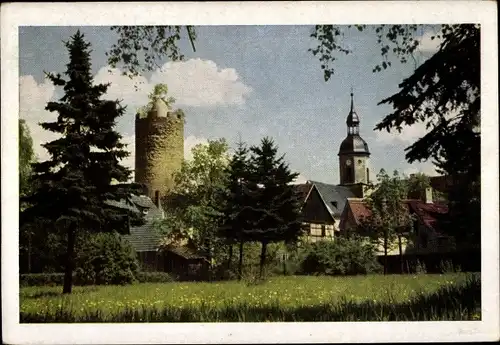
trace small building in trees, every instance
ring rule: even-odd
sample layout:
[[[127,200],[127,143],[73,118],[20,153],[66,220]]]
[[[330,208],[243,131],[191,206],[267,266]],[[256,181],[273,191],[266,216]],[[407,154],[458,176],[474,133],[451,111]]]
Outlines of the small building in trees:
[[[306,181],[308,183],[295,185],[303,203],[301,210],[306,233],[305,240],[309,242],[315,242],[319,240],[332,239],[338,235],[340,218],[343,209],[347,198],[356,196],[349,187],[329,184],[313,181]]]
[[[162,246],[162,236],[156,229],[155,222],[164,218],[164,212],[161,205],[159,193],[156,193],[154,202],[150,197],[143,195],[131,195],[129,199],[118,202],[110,202],[114,205],[124,210],[124,213],[134,212],[138,214],[142,214],[144,222],[139,225],[128,223],[128,230],[122,237],[132,245],[136,253],[142,271],[157,271],[170,273],[180,279],[189,280],[194,280],[205,276],[208,266],[208,262],[206,258],[203,254],[199,253],[189,246],[183,244],[167,246]]]
[[[412,231],[403,242],[403,254],[424,254],[446,252],[450,252],[455,249],[453,238],[443,232],[440,225],[440,221],[443,216],[447,214],[448,208],[447,204],[433,202],[432,197],[432,189],[428,188],[425,199],[408,199],[403,201],[408,209],[414,220]],[[358,198],[348,198],[344,208],[339,226],[341,236],[353,232],[363,236],[370,236],[367,234],[363,233],[362,224],[363,220],[371,216],[371,212],[365,200]],[[399,248],[397,242],[390,245],[388,255],[399,255]],[[378,254],[383,256],[383,248],[379,248]]]

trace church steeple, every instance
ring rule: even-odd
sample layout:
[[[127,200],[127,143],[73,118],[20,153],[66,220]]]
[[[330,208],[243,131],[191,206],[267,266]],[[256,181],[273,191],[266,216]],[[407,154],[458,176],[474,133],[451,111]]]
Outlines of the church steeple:
[[[346,120],[347,130],[347,136],[342,142],[338,153],[340,166],[340,184],[349,184],[368,183],[369,179],[369,170],[367,166],[370,154],[367,143],[360,137],[359,132],[360,119],[354,108],[353,92],[352,89],[350,95],[351,99],[350,110]]]
[[[360,120],[359,122],[359,117],[355,111],[354,109],[353,92],[351,88],[351,94],[350,92],[351,100],[351,105],[349,113],[346,121],[347,127],[347,134],[350,135],[354,135],[352,134],[358,135],[359,133],[359,126]]]

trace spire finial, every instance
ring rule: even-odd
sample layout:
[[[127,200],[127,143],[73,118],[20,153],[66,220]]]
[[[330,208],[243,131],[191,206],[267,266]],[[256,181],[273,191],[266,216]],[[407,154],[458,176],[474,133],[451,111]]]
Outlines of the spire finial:
[[[350,91],[351,101],[351,107],[350,112],[352,113],[354,111],[353,96],[353,89],[351,86],[351,93]]]

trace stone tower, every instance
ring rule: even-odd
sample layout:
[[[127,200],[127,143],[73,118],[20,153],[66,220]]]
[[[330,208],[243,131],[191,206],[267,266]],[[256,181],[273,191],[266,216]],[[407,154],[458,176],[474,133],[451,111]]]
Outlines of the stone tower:
[[[180,110],[170,112],[164,100],[157,99],[152,108],[146,115],[137,114],[135,122],[135,182],[144,184],[147,188],[147,195],[153,199],[157,197],[158,193],[163,196],[173,187],[173,174],[181,168],[182,163],[184,156],[184,113]]]
[[[360,122],[358,114],[354,111],[353,94],[351,91],[351,107],[346,121],[347,127],[347,136],[340,145],[338,156],[339,156],[340,172],[340,185],[367,184],[369,183],[369,170],[368,165],[370,153],[366,142],[359,136],[359,126]]]

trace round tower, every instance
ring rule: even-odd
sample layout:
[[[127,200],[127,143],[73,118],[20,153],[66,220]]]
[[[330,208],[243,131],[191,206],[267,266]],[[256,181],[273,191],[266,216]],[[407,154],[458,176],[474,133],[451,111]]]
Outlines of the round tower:
[[[137,114],[135,122],[135,182],[143,184],[147,187],[147,195],[154,199],[156,192],[165,195],[174,186],[173,175],[176,171],[180,170],[184,156],[184,113],[180,110],[170,111],[163,100],[157,98],[151,110],[145,115]]]
[[[340,185],[357,184],[365,184],[369,183],[369,170],[368,166],[370,153],[368,148],[368,144],[363,140],[359,134],[359,126],[360,122],[359,117],[354,109],[353,94],[351,91],[351,108],[346,121],[347,127],[347,136],[340,145],[339,153],[340,175]]]

